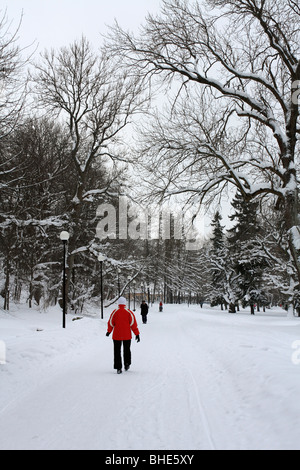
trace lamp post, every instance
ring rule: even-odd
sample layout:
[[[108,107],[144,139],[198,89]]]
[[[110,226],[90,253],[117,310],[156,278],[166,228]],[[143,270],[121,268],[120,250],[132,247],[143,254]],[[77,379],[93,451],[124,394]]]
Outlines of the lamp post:
[[[60,238],[63,243],[64,250],[63,251],[63,322],[62,327],[66,329],[66,303],[67,305],[66,298],[66,246],[70,236],[68,232],[66,231],[62,231],[60,235]]]
[[[134,289],[134,308],[133,310],[135,313],[136,309],[136,282],[134,279],[133,283]]]
[[[105,257],[104,256],[100,254],[98,257],[98,261],[100,262],[100,280],[101,298],[101,318],[102,320],[104,316],[103,315],[103,262],[105,259]]]
[[[128,276],[128,280],[129,282],[128,282],[129,296],[129,311],[130,309],[130,283],[131,278],[132,277]]]
[[[120,278],[121,270],[122,269],[118,268],[118,294],[120,298],[120,291],[121,293],[120,284]]]

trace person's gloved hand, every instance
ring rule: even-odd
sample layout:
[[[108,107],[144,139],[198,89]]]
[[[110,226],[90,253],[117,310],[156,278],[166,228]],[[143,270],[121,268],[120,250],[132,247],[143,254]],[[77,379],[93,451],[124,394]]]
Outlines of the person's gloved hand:
[[[138,335],[136,335],[136,341],[139,342],[140,342],[140,336]]]
[[[106,336],[109,337],[110,333],[108,332],[107,331]]]

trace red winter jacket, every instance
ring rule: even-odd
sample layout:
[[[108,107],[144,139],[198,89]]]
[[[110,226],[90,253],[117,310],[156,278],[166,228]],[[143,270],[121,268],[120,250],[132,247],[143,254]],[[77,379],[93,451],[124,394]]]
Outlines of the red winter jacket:
[[[136,335],[140,335],[138,328],[136,319],[134,314],[128,309],[124,306],[120,304],[119,308],[113,311],[108,322],[108,333],[114,332],[112,338],[115,340],[130,340],[132,337],[131,330]]]

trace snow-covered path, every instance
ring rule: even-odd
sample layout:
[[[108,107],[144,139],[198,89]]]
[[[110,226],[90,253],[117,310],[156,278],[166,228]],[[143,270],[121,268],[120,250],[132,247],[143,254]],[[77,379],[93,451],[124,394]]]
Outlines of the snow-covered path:
[[[150,311],[148,324],[143,326],[137,313],[142,342],[132,344],[132,368],[119,376],[112,368],[112,339],[105,337],[106,321],[89,318],[74,322],[68,321],[67,330],[62,330],[56,323],[56,314],[35,314],[29,322],[26,314],[0,318],[0,337],[7,343],[7,364],[0,367],[0,449],[103,449],[108,450],[155,449],[159,450],[220,449],[300,449],[299,419],[300,415],[300,365],[292,364],[292,343],[300,338],[300,322],[277,316],[232,315],[198,307],[167,306],[161,315],[155,305]]]

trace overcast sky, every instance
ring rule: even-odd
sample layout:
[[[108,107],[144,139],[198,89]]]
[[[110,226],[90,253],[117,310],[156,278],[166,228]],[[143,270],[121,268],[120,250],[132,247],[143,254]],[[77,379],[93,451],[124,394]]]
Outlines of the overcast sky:
[[[23,11],[23,18],[19,36],[19,43],[22,47],[35,42],[39,45],[38,50],[42,51],[46,48],[66,46],[84,34],[96,47],[102,43],[100,35],[107,31],[107,25],[112,25],[116,18],[123,28],[136,31],[148,12],[153,13],[159,12],[161,0],[4,0],[0,8],[3,13],[6,9],[9,20],[14,22],[12,27],[16,27]]]

